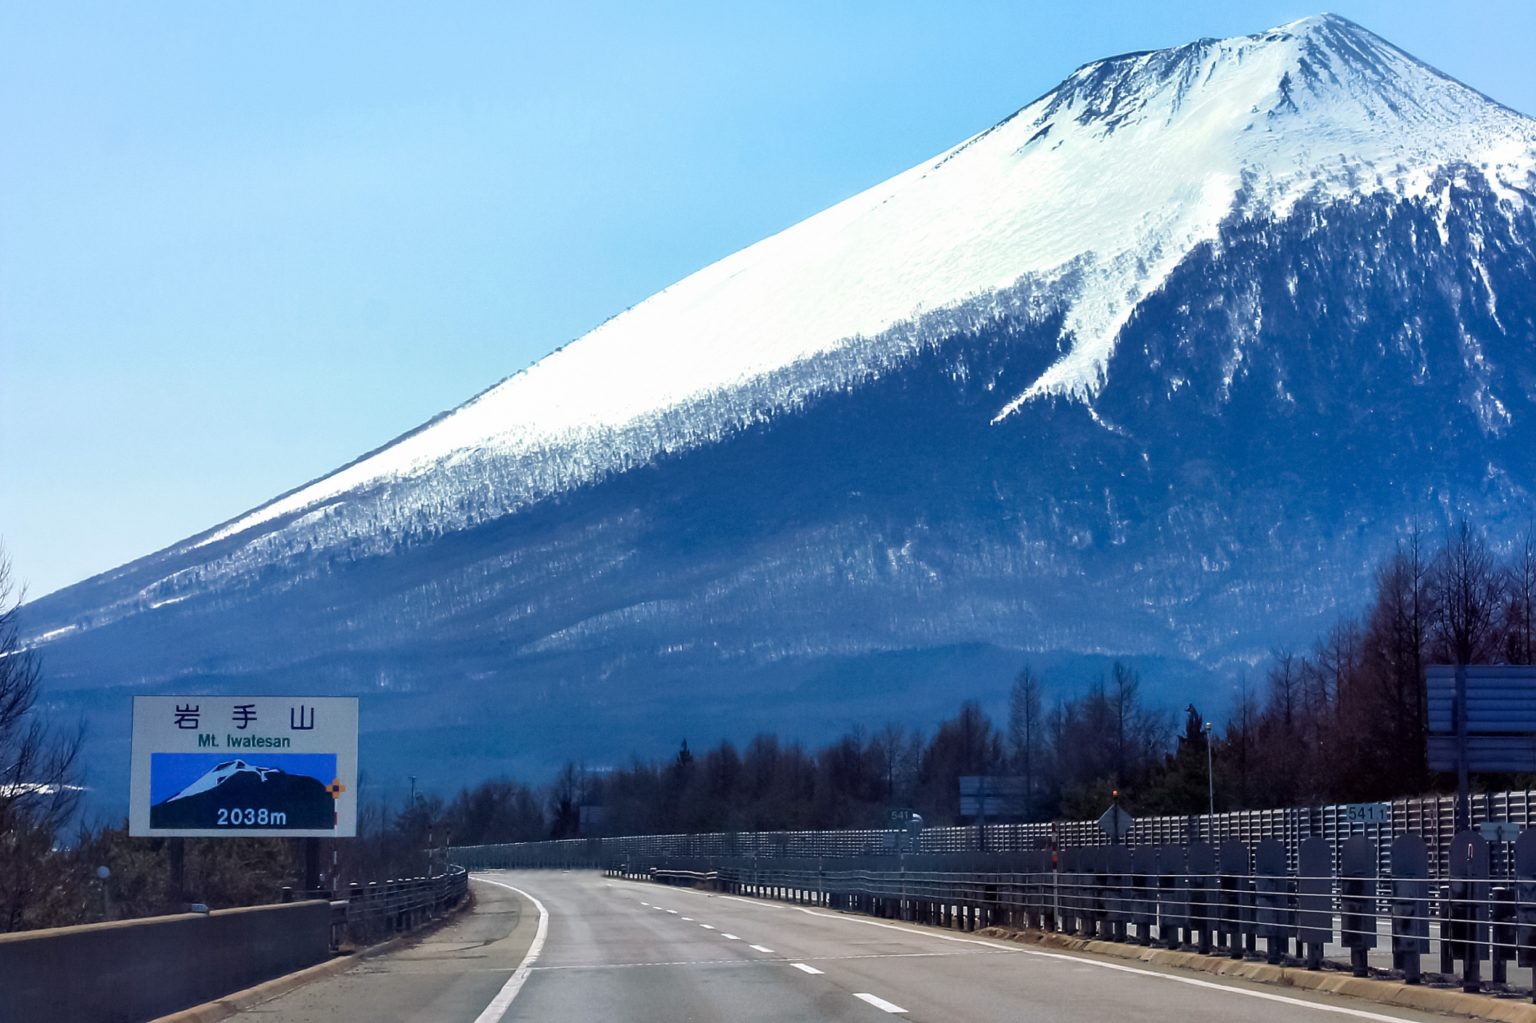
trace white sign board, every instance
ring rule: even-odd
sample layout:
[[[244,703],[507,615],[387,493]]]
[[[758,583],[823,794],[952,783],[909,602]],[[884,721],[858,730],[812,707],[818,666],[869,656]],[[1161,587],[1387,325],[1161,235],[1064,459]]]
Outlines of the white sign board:
[[[279,837],[352,837],[356,835],[358,702],[356,698],[317,697],[137,696],[134,700],[131,770],[130,835],[144,837],[274,836]]]

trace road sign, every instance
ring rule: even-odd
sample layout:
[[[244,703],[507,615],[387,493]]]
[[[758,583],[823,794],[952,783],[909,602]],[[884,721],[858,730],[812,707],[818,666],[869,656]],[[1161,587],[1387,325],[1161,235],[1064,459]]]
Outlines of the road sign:
[[[1521,833],[1521,827],[1513,821],[1495,821],[1484,821],[1477,826],[1477,830],[1484,840],[1490,843],[1497,842],[1514,843],[1519,837]]]
[[[1013,776],[960,776],[958,780],[960,809],[961,816],[982,818],[1005,817],[1022,817],[1028,813],[1028,786],[1025,778]]]
[[[1467,738],[1467,769],[1473,773],[1536,772],[1536,736],[1498,736],[1469,734]],[[1453,772],[1457,769],[1456,759],[1457,737],[1432,735],[1428,739],[1427,749],[1430,770]]]
[[[1390,824],[1391,818],[1390,814],[1391,804],[1386,802],[1342,804],[1339,808],[1344,821],[1349,824]]]
[[[1110,807],[1098,820],[1098,825],[1111,840],[1117,842],[1124,838],[1129,832],[1131,826],[1134,822],[1134,817],[1116,803]]]
[[[1465,719],[1466,769],[1473,773],[1536,771],[1536,667],[1500,665],[1429,665],[1426,670],[1427,705],[1429,722],[1428,759],[1431,770],[1457,771],[1459,742],[1456,700],[1456,676],[1458,669],[1465,674]]]
[[[348,837],[356,835],[358,702],[356,698],[314,697],[140,696],[134,698],[130,791],[130,835],[145,837],[211,837],[234,836]]]

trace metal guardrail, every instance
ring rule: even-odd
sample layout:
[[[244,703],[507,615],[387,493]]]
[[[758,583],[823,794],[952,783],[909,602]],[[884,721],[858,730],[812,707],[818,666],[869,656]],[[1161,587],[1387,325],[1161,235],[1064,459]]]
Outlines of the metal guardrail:
[[[1490,966],[1489,982],[1509,988],[1509,965],[1536,966],[1536,864],[1527,863],[1512,882],[1486,873],[1486,856],[1456,859],[1449,877],[1434,881],[1424,868],[1424,844],[1415,856],[1411,841],[1397,850],[1406,870],[1395,877],[1376,874],[1367,840],[1357,838],[1340,851],[1315,838],[1301,854],[1309,872],[1274,870],[1283,852],[1274,842],[1251,852],[1244,844],[1092,848],[1005,854],[909,855],[860,858],[673,857],[612,862],[604,867],[609,875],[797,902],[967,930],[998,926],[1197,951],[1235,959],[1256,957],[1318,969],[1332,958],[1359,976],[1388,968],[1411,985],[1425,981],[1424,957],[1438,952],[1438,973],[1458,977],[1463,990],[1482,990],[1484,963]]]
[[[476,869],[527,867],[592,868],[627,857],[692,856],[852,857],[892,853],[951,854],[970,852],[1026,852],[1054,843],[1059,848],[1105,847],[1110,841],[1094,820],[926,828],[911,840],[901,830],[790,831],[647,835],[456,847],[448,851],[455,861]],[[1349,804],[1191,815],[1147,817],[1134,821],[1123,841],[1130,846],[1180,845],[1196,838],[1217,844],[1235,839],[1251,846],[1271,837],[1286,845],[1289,869],[1296,869],[1299,845],[1309,837],[1322,837],[1337,845],[1352,834],[1367,834],[1378,841],[1381,871],[1389,871],[1390,839],[1409,832],[1425,837],[1432,874],[1442,874],[1454,828],[1454,796],[1431,796],[1391,800],[1387,821],[1378,824],[1351,821]],[[1491,820],[1510,821],[1521,829],[1536,826],[1536,789],[1474,795],[1471,807],[1473,825]],[[1494,877],[1513,873],[1507,848],[1492,849],[1491,871]]]
[[[341,892],[329,891],[301,892],[284,887],[282,901],[289,902],[302,898],[327,899],[331,908],[331,945],[333,950],[348,946],[359,948],[411,930],[440,917],[458,905],[468,891],[468,870],[463,866],[451,865],[442,873],[427,877],[406,878],[363,884],[354,882]]]

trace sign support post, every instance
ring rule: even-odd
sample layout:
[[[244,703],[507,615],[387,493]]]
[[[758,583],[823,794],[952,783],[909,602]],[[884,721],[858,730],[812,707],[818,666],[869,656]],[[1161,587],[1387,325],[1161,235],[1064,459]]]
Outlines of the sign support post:
[[[301,839],[304,849],[304,898],[315,898],[320,889],[319,870],[319,851],[320,839],[311,837]]]
[[[1468,756],[1468,732],[1467,679],[1466,664],[1457,664],[1455,668],[1455,716],[1457,759],[1457,799],[1455,809],[1455,832],[1470,830],[1470,798]]]
[[[170,898],[173,903],[182,904],[188,902],[185,884],[185,840],[177,837],[168,840],[170,879]]]

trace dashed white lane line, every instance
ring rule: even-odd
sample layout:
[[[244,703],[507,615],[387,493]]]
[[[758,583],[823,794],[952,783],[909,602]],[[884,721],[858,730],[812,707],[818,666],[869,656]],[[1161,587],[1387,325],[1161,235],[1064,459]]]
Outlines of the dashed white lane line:
[[[774,950],[760,945],[750,945],[749,947],[756,951],[766,954],[774,954]]]
[[[477,877],[474,880],[513,891],[527,899],[537,908],[539,919],[534,937],[521,963],[489,1004],[476,1018],[475,1023],[499,1023],[508,1011],[512,1002],[526,981],[534,964],[541,952],[547,936],[549,915],[545,907],[537,898],[509,884]]]
[[[722,937],[728,940],[742,940],[737,936],[732,934],[721,932]]]
[[[680,919],[685,922],[693,922],[693,918],[685,916],[681,916]]]
[[[678,911],[674,909],[667,909],[666,912],[672,915],[678,915]]]
[[[854,993],[854,997],[862,1000],[888,1013],[897,1014],[903,1014],[908,1011],[901,1007],[870,993]]]
[[[1306,1000],[1188,977],[1181,976],[1085,957],[997,943],[979,939],[958,937],[846,915],[822,912],[804,907],[770,905],[757,900],[728,896],[718,896],[769,910],[791,910],[815,917],[841,921],[845,923],[892,930],[945,941],[980,946],[1030,957],[1070,962],[1078,966],[1103,969],[1216,991],[1239,997],[1247,997],[1309,1010],[1369,1020],[1379,1023],[1405,1023],[1404,1018],[1321,1002]]]
[[[717,929],[713,925],[705,924],[700,924],[701,927],[705,929],[713,930]]]
[[[816,968],[803,963],[796,962],[789,964],[799,970],[808,974],[815,975],[820,975],[824,972]]]

